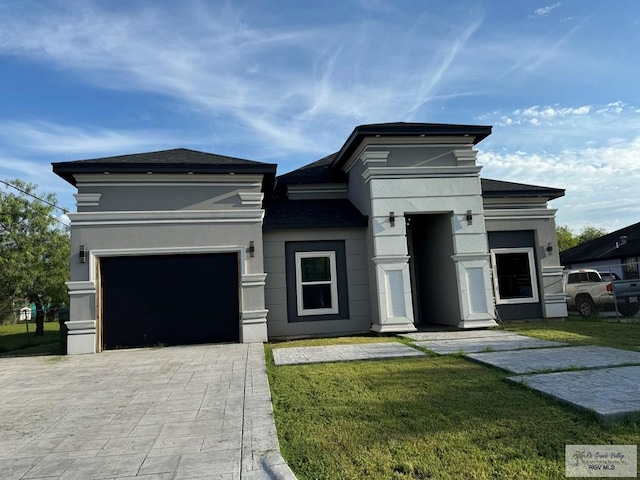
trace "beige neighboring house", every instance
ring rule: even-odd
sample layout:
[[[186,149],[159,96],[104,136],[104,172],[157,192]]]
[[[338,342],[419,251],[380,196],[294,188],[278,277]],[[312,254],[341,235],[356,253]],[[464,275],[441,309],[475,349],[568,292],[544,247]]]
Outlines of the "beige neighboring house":
[[[481,166],[476,164],[476,145],[492,133],[489,126],[412,123],[389,123],[357,126],[338,152],[277,178],[276,165],[182,149],[53,164],[53,171],[76,187],[77,213],[70,214],[72,249],[68,353],[90,353],[112,348],[220,342],[259,342],[274,338],[332,335],[370,331],[386,333],[410,332],[427,325],[442,324],[465,329],[495,327],[497,319],[554,318],[567,316],[555,232],[555,212],[547,203],[565,194],[563,190],[480,178]]]

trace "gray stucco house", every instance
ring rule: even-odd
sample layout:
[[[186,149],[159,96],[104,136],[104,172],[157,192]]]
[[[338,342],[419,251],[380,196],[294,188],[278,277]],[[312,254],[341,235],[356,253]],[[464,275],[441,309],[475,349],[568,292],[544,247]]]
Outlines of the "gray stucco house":
[[[70,214],[72,249],[68,353],[91,353],[105,349],[162,344],[265,341],[269,339],[365,332],[410,332],[426,324],[445,324],[467,329],[496,326],[496,319],[551,318],[567,316],[555,231],[555,210],[548,208],[548,202],[565,194],[559,189],[481,179],[474,146],[492,133],[489,126],[408,123],[358,125],[338,152],[277,178],[275,165],[182,149],[52,164],[54,172],[76,187],[77,213]]]

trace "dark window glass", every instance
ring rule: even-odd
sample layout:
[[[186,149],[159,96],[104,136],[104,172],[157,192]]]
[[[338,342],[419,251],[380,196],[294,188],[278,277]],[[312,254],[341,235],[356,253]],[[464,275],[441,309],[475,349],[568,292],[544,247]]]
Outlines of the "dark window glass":
[[[598,273],[594,272],[587,272],[587,281],[590,282],[600,282],[601,280],[601,278]]]
[[[311,257],[309,258],[302,258],[301,260],[302,282],[331,281],[330,262],[330,257]]]
[[[502,299],[529,298],[533,298],[533,289],[532,287],[528,253],[512,253],[496,254],[497,273],[498,277],[499,294]]]
[[[570,273],[568,277],[568,283],[571,284],[580,283],[580,277],[578,273]]]
[[[332,308],[331,293],[331,285],[306,285],[302,287],[303,295],[303,302],[305,310],[312,309]]]

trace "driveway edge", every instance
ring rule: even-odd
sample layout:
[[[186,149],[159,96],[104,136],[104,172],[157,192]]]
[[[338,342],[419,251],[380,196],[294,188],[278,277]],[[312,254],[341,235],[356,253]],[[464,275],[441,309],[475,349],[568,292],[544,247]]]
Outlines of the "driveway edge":
[[[263,344],[259,343],[253,343],[248,345],[245,379],[244,420],[242,446],[241,477],[244,480],[271,479],[296,480],[296,477],[284,460],[280,452],[279,443],[274,419]]]

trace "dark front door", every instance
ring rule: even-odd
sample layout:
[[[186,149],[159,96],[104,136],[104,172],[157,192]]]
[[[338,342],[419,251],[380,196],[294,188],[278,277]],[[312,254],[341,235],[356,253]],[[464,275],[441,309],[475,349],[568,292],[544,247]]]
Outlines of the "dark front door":
[[[107,349],[161,345],[177,345],[228,342],[237,342],[239,338],[239,321],[238,262],[236,253],[200,254],[105,257],[100,261],[102,294],[102,329],[103,347]]]

